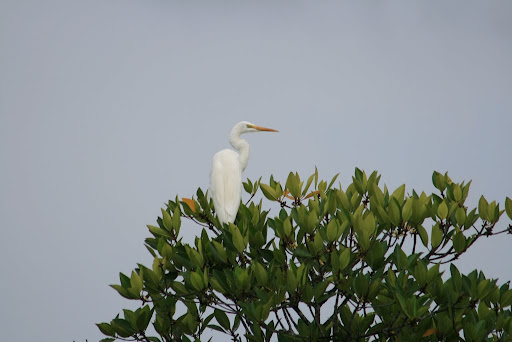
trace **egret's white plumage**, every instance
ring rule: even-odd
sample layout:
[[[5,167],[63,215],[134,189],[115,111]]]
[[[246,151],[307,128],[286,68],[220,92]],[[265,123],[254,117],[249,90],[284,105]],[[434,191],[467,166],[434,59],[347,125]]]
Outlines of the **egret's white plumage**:
[[[210,176],[210,195],[213,200],[216,213],[221,223],[225,223],[234,222],[237,214],[241,199],[242,187],[242,174],[246,167],[248,162],[250,149],[248,142],[240,137],[241,134],[246,133],[262,131],[278,132],[275,130],[257,126],[246,121],[242,121],[235,125],[231,131],[230,136],[230,144],[240,152],[238,153],[230,149],[226,149],[218,152],[214,155],[212,163],[212,168]]]
[[[212,169],[210,177],[210,187],[215,209],[221,223],[234,222],[238,209],[241,197],[242,185],[242,172],[239,155],[236,151],[225,149],[215,154],[213,158]]]

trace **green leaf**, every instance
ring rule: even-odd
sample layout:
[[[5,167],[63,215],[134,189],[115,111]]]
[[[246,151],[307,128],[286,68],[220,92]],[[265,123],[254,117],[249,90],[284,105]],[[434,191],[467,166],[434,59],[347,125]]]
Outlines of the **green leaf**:
[[[263,286],[267,284],[267,282],[268,278],[266,269],[258,262],[254,260],[252,267],[252,269],[256,278],[257,282],[260,286]]]
[[[432,227],[431,242],[431,244],[434,249],[438,247],[441,243],[443,238],[443,233],[441,229],[439,228],[439,224],[437,224]]]
[[[453,187],[453,196],[455,201],[459,202],[462,198],[462,190],[461,188],[458,184],[454,184]]]
[[[460,273],[454,264],[450,264],[450,268],[452,283],[456,292],[458,292],[461,290],[462,286],[462,279]]]
[[[389,223],[390,221],[388,213],[380,206],[378,206],[377,209],[378,217],[380,218],[381,222],[385,223]]]
[[[260,188],[266,198],[272,201],[277,201],[277,197],[278,197],[274,189],[268,185],[261,183],[260,184]]]
[[[188,312],[188,313],[184,315],[182,320],[181,321],[181,327],[185,333],[190,335],[195,331],[197,324],[196,320],[190,312]]]
[[[210,281],[210,283],[212,287],[215,291],[217,291],[221,293],[226,293],[227,291],[219,281],[215,278],[211,278]]]
[[[339,203],[338,205],[342,208],[348,211],[350,210],[350,203],[346,194],[346,193],[341,190],[337,190],[336,192],[338,201]]]
[[[429,246],[428,245],[428,234],[424,227],[422,225],[418,225],[417,228],[416,228],[420,236],[422,242],[425,247]]]
[[[338,177],[339,175],[339,173],[337,173],[332,179],[329,184],[327,188],[328,189],[330,189]]]
[[[127,309],[123,309],[125,321],[126,319],[130,324],[132,328],[138,330],[137,323],[136,325],[137,317],[136,313],[132,311]]]
[[[497,205],[495,201],[490,202],[487,209],[487,220],[491,222],[492,223],[494,223],[497,219],[496,215],[499,210]]]
[[[132,271],[130,280],[131,286],[136,292],[141,292],[143,287],[143,282],[141,277],[134,271]]]
[[[350,261],[350,250],[349,248],[345,248],[341,253],[339,259],[339,270],[341,271],[348,266],[348,265]]]
[[[172,247],[167,243],[165,243],[162,247],[161,252],[161,256],[167,258],[165,259],[170,260],[172,259],[173,251]]]
[[[153,311],[146,305],[140,311],[140,313],[136,320],[136,324],[140,332],[141,331],[145,331],[147,328],[151,319]]]
[[[400,207],[396,199],[393,197],[390,201],[388,209],[388,212],[389,218],[391,222],[394,226],[399,227],[400,225],[401,220],[400,215]]]
[[[191,248],[187,245],[185,247],[189,260],[194,267],[198,268],[202,268],[204,264],[204,259],[202,253],[201,253],[196,250]]]
[[[266,241],[265,240],[261,231],[258,231],[254,234],[249,236],[249,244],[252,248],[259,249],[264,245]]]
[[[413,200],[414,199],[411,198],[407,199],[402,209],[402,216],[404,221],[409,221],[410,217],[411,218],[413,210],[412,209]]]
[[[203,277],[199,274],[197,272],[194,272],[190,273],[190,280],[192,285],[197,291],[201,291],[202,290],[204,286],[203,281]]]
[[[358,208],[360,204],[362,199],[362,195],[360,193],[359,193],[352,194],[352,197],[350,199],[351,208]]]
[[[508,306],[512,305],[512,290],[507,290],[507,291],[501,294],[500,301],[502,308],[506,308]]]
[[[328,204],[324,205],[323,215],[329,214],[330,215],[334,215],[335,212],[337,208],[337,197],[332,191],[328,196],[327,203]]]
[[[156,253],[155,252],[151,247],[146,244],[145,245],[146,249],[148,250],[153,257],[156,257]]]
[[[215,309],[214,312],[215,317],[217,321],[224,329],[229,330],[230,328],[230,322],[228,317],[224,311],[217,309]]]
[[[325,291],[328,286],[330,282],[326,281],[322,281],[314,286],[314,292],[315,300],[317,300],[325,294]]]
[[[505,209],[508,216],[512,221],[512,200],[508,197],[506,197],[505,204]]]
[[[370,241],[369,236],[366,230],[362,229],[357,235],[357,240],[360,246],[360,249],[365,251],[369,249],[370,245]]]
[[[385,262],[384,257],[387,250],[387,245],[385,242],[381,242],[375,241],[377,242],[373,243],[372,247],[368,253],[367,256],[366,260],[372,269],[375,270],[379,269],[384,263]]]
[[[162,214],[162,221],[165,228],[169,231],[173,230],[172,229],[172,220],[170,215],[166,210],[162,208],[161,210]]]
[[[212,253],[225,263],[227,262],[227,255],[225,247],[220,243],[214,240],[212,240],[211,243],[212,244],[214,248],[209,250],[212,252]]]
[[[374,183],[372,187],[373,191],[373,195],[377,201],[380,207],[384,205],[384,194],[377,184]]]
[[[244,240],[241,234],[239,228],[231,224],[229,225],[235,228],[232,231],[232,240],[233,244],[239,253],[242,253],[245,249],[245,245]]]
[[[115,336],[115,332],[114,328],[111,327],[110,324],[106,323],[99,323],[97,324],[96,324],[99,329],[104,335],[111,336]]]
[[[209,328],[223,333],[225,333],[225,330],[219,326],[212,324],[207,325],[208,329]]]
[[[438,190],[443,191],[446,187],[445,177],[443,175],[436,171],[434,171],[432,176],[432,180],[433,184]]]
[[[466,240],[464,236],[461,232],[457,232],[452,236],[453,246],[454,248],[457,253],[460,253],[465,249],[466,245]]]
[[[427,269],[425,265],[421,262],[418,262],[414,269],[414,276],[418,282],[419,286],[424,286],[424,285],[427,281]]]
[[[290,192],[290,193],[294,198],[298,198],[301,194],[300,190],[300,179],[298,175],[293,173],[294,172],[290,172],[287,179],[285,186]]]
[[[298,282],[296,277],[292,269],[288,269],[287,271],[287,275],[286,279],[288,292],[290,293],[294,293],[297,287]]]
[[[357,277],[354,278],[353,282],[353,286],[355,291],[359,298],[362,298],[367,296],[369,285],[369,283],[366,277],[361,273],[359,273]]]
[[[487,217],[488,203],[484,196],[480,196],[478,207],[479,215],[482,219],[483,220],[487,220],[491,219]]]
[[[400,305],[404,313],[408,316],[410,316],[409,310],[408,309],[407,302],[403,295],[401,295],[398,291],[396,294],[396,298],[397,298]]]
[[[307,250],[303,248],[299,247],[298,248],[294,250],[293,255],[296,257],[311,258],[312,256],[312,254]]]
[[[122,337],[128,337],[135,333],[135,329],[132,328],[128,321],[123,319],[117,318],[116,318],[112,320],[111,325],[116,331],[116,333]]]
[[[399,205],[401,205],[402,204],[404,200],[405,190],[405,184],[404,184],[400,186],[393,192],[392,197],[393,197],[397,200]]]
[[[476,208],[472,209],[467,215],[467,217],[465,223],[464,222],[465,229],[468,229],[473,226],[478,219],[478,215],[476,213]]]
[[[455,213],[455,216],[457,223],[460,227],[464,225],[466,218],[466,213],[464,209],[465,208],[458,207]]]
[[[394,259],[398,269],[407,269],[408,265],[408,260],[407,256],[403,250],[402,250],[398,244],[395,247],[393,254]]]
[[[318,217],[315,211],[313,209],[312,211],[308,213],[304,227],[305,231],[309,234],[311,234],[318,223]],[[311,201],[312,203],[316,203],[318,201]]]
[[[364,192],[363,186],[361,181],[360,181],[354,177],[352,177],[353,185],[358,193],[362,195]]]
[[[245,191],[250,194],[251,194],[253,189],[253,185],[251,181],[248,178],[247,182],[243,182],[243,186]]]
[[[178,294],[183,295],[188,294],[192,291],[189,288],[185,287],[186,286],[182,283],[177,281],[175,281],[171,284],[172,290],[173,288],[176,292]]]
[[[367,216],[364,218],[364,222],[363,226],[364,226],[365,233],[369,236],[373,235],[376,229],[376,222],[374,217],[372,213],[370,211]]]
[[[359,182],[363,183],[363,171],[356,167],[355,170],[354,174],[355,176],[355,180],[356,178]]]
[[[151,233],[155,235],[156,236],[163,236],[169,238],[171,238],[171,236],[168,231],[165,230],[155,226],[149,225],[147,225],[147,227]]]
[[[445,220],[448,214],[448,209],[447,205],[445,201],[444,201],[440,203],[438,207],[437,213],[440,219]]]
[[[333,241],[337,240],[338,236],[338,230],[339,228],[336,219],[333,219],[328,223],[327,228],[327,232],[326,230],[327,237],[329,242],[333,242]]]
[[[428,282],[432,282],[439,278],[440,274],[439,270],[440,266],[440,264],[436,264],[428,270],[427,274]]]
[[[285,264],[286,260],[286,256],[284,252],[280,249],[275,247],[275,246],[273,243],[274,248],[272,252],[274,259],[278,264]]]
[[[234,272],[234,277],[236,288],[241,291],[245,292],[249,290],[251,285],[250,280],[250,278],[249,269],[243,269],[237,266],[236,265]]]
[[[176,207],[173,213],[172,221],[172,225],[175,232],[177,237],[179,234],[181,223],[181,215],[179,207]]]
[[[302,192],[302,196],[306,195],[307,191],[308,191],[311,184],[313,180],[314,176],[314,174],[312,174],[308,179],[305,187],[304,188]]]
[[[483,298],[487,293],[490,285],[490,280],[488,279],[484,279],[480,281],[479,282],[477,286],[477,294],[479,298]]]
[[[389,267],[387,274],[387,283],[389,283],[392,287],[396,287],[397,278],[396,277],[395,271],[394,271],[390,268]]]
[[[125,298],[130,299],[139,299],[139,297],[138,295],[136,296],[130,292],[125,288],[121,286],[116,284],[113,284],[109,286],[116,290],[119,294]]]
[[[317,253],[321,251],[324,245],[322,244],[324,243],[323,239],[320,234],[316,234],[314,238],[313,243]]]
[[[288,215],[284,221],[283,223],[283,227],[284,235],[287,237],[289,237],[291,233],[292,230],[291,219]]]

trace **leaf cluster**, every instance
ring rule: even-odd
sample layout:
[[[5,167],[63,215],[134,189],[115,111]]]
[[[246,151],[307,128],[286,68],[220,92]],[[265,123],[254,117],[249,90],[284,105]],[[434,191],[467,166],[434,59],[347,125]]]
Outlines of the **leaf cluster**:
[[[466,203],[471,182],[454,183],[447,175],[434,172],[432,179],[437,193],[406,193],[405,184],[391,191],[379,184],[381,176],[374,171],[370,176],[356,168],[352,181],[344,190],[339,183],[336,187],[337,174],[329,183],[319,179],[317,170],[303,182],[297,173],[290,173],[284,185],[270,177],[269,183],[247,181],[242,185],[251,198],[246,204],[241,204],[235,224],[222,225],[216,217],[211,203],[199,188],[195,198],[169,201],[156,226],[147,226],[152,236],[144,241],[154,260],[150,268],[140,264],[129,276],[120,273],[120,284],[110,285],[123,297],[141,302],[141,307],[135,311],[124,310],[124,316],[97,325],[110,342],[116,339],[140,341],[199,341],[206,330],[215,330],[235,341],[269,341],[276,338],[280,341],[435,341],[439,340],[492,341],[512,339],[512,291],[508,283],[501,285],[477,271],[462,275],[452,262],[462,256],[482,237],[511,233],[512,225],[498,231],[496,226],[504,212],[512,219],[512,201],[507,197],[504,210],[494,201],[489,203],[482,195],[477,208],[469,208]],[[184,243],[180,237],[182,219],[190,220],[203,229],[192,244]],[[278,204],[278,214],[271,218],[261,199],[257,204],[253,199],[259,190],[268,201]],[[150,320],[158,336],[145,336]]]

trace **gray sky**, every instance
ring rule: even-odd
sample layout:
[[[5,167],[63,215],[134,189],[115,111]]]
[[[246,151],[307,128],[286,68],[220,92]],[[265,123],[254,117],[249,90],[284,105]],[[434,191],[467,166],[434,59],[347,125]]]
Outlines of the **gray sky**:
[[[282,181],[291,170],[307,176],[317,167],[326,179],[341,171],[340,181],[346,185],[356,166],[370,172],[376,168],[390,188],[406,182],[408,190],[432,191],[431,178],[432,170],[448,171],[453,180],[473,180],[470,203],[475,205],[480,194],[503,203],[505,196],[512,196],[511,170],[512,82],[512,2],[445,1],[331,2],[282,1],[189,3],[169,1],[34,1],[2,0],[0,4],[0,212],[2,273],[0,319],[4,341],[96,341],[102,336],[93,323],[112,319],[122,308],[134,306],[106,285],[118,282],[118,271],[129,273],[138,262],[152,262],[142,242],[149,235],[145,225],[154,223],[166,199],[192,195],[198,186],[207,188],[211,158],[216,151],[228,147],[228,132],[237,121],[246,120],[281,131],[277,134],[248,135],[252,153],[245,176],[255,179],[273,174]],[[512,259],[512,236],[483,240],[457,265],[464,271],[483,268],[488,276],[512,279],[512,271],[504,261]],[[199,230],[191,225],[181,230],[190,240]]]

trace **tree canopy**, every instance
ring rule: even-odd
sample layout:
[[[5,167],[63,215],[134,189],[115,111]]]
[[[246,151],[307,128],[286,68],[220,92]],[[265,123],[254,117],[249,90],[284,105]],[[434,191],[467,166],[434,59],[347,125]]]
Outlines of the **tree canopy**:
[[[452,262],[463,256],[480,238],[512,233],[510,221],[503,223],[503,212],[512,220],[512,200],[506,197],[503,210],[497,202],[480,197],[477,208],[470,208],[466,204],[471,182],[456,183],[446,174],[434,172],[432,176],[435,193],[406,192],[405,184],[393,190],[379,184],[381,176],[375,171],[369,176],[358,168],[347,187],[336,182],[337,174],[330,182],[319,180],[317,171],[303,181],[297,173],[290,173],[284,184],[271,177],[268,183],[248,180],[242,184],[251,199],[241,204],[235,224],[221,225],[203,191],[198,189],[195,198],[169,200],[156,225],[147,225],[151,235],[144,242],[155,261],[149,266],[139,264],[130,275],[120,274],[120,284],[110,285],[123,297],[140,302],[140,307],[134,311],[126,309],[109,322],[96,324],[106,337],[102,341],[126,340],[137,341],[201,341],[212,329],[234,341],[459,341],[503,341],[512,339],[512,292],[508,282],[501,284],[476,270],[463,275]],[[184,243],[180,234],[181,220],[189,220],[199,227],[193,244]],[[264,197],[255,202],[260,190]]]

